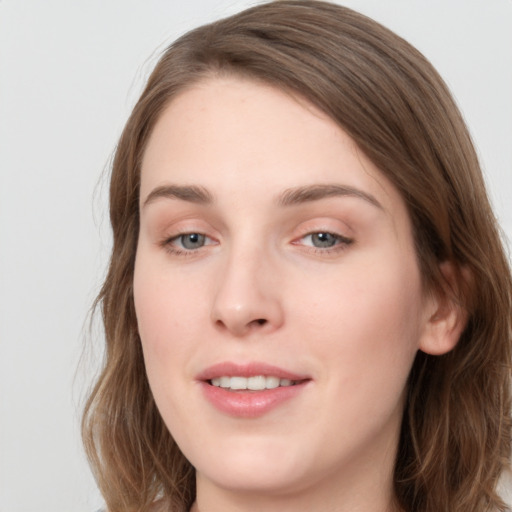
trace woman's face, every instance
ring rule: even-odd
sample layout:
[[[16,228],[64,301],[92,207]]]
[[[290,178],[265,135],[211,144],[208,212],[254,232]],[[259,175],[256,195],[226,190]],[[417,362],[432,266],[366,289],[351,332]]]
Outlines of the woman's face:
[[[156,125],[143,159],[140,200],[140,228],[134,278],[135,305],[149,382],[160,413],[178,445],[197,470],[198,493],[242,491],[283,495],[322,489],[350,489],[370,496],[376,488],[389,490],[408,374],[416,353],[426,338],[433,305],[423,292],[408,214],[400,195],[339,126],[308,103],[269,86],[235,78],[210,78],[182,93],[170,103]]]

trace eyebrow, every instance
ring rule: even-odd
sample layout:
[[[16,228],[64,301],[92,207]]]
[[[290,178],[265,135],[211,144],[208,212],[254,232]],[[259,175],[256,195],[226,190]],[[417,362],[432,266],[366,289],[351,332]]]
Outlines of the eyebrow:
[[[315,185],[303,186],[287,189],[278,197],[278,205],[283,206],[291,206],[319,200],[331,197],[342,196],[346,196],[359,198],[384,211],[384,209],[380,202],[372,195],[357,188],[349,186],[334,184],[319,184]]]
[[[150,192],[143,203],[143,207],[144,207],[160,198],[177,199],[199,204],[209,204],[213,203],[213,195],[205,188],[200,186],[190,185],[166,185],[157,187]]]
[[[336,184],[316,184],[312,185],[301,186],[287,189],[277,197],[277,202],[278,206],[287,207],[320,200],[332,197],[354,197],[362,199],[374,206],[380,209],[384,209],[377,199],[372,195],[359,189],[354,187]],[[144,207],[160,198],[177,199],[198,204],[208,205],[214,203],[214,198],[210,191],[202,186],[190,185],[165,185],[157,187],[150,192],[143,203]]]

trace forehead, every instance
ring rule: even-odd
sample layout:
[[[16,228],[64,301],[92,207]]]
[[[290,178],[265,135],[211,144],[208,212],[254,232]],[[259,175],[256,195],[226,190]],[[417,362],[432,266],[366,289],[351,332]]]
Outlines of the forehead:
[[[213,195],[258,195],[272,196],[286,188],[324,183],[339,183],[379,195],[386,209],[401,202],[398,192],[337,123],[303,98],[271,86],[246,79],[231,77],[206,79],[183,91],[170,102],[155,125],[143,158],[141,184],[141,202],[156,187],[170,183],[200,185],[212,190]]]

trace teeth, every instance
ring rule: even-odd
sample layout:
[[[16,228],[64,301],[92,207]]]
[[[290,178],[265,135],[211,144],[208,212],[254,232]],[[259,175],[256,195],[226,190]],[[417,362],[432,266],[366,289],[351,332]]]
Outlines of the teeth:
[[[273,389],[279,387],[280,383],[280,382],[279,378],[275,377],[268,377],[266,383],[269,389]]]
[[[247,380],[247,384],[246,388],[250,390],[261,390],[266,388],[266,378],[263,376],[253,376],[255,377],[250,377],[245,380]]]
[[[211,384],[218,387],[235,390],[253,390],[255,391],[267,389],[273,389],[279,387],[285,387],[294,385],[296,383],[288,379],[280,379],[274,376],[263,376],[253,376],[248,378],[239,376],[224,376],[212,379]]]
[[[249,379],[242,377],[231,377],[230,382],[230,386],[228,386],[232,389],[237,390],[247,389],[247,380]]]

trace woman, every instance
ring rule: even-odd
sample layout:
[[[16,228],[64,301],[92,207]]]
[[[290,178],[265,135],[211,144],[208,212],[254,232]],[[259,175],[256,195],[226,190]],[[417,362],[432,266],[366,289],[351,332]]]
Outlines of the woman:
[[[110,193],[110,214],[115,239],[109,271],[99,298],[106,331],[107,363],[87,404],[83,426],[85,445],[110,512],[156,510],[281,510],[448,512],[506,510],[495,489],[508,464],[510,449],[510,274],[470,137],[444,82],[420,53],[390,31],[349,9],[323,2],[286,0],[265,4],[188,33],[168,48],[158,63],[123,132],[114,160]]]

